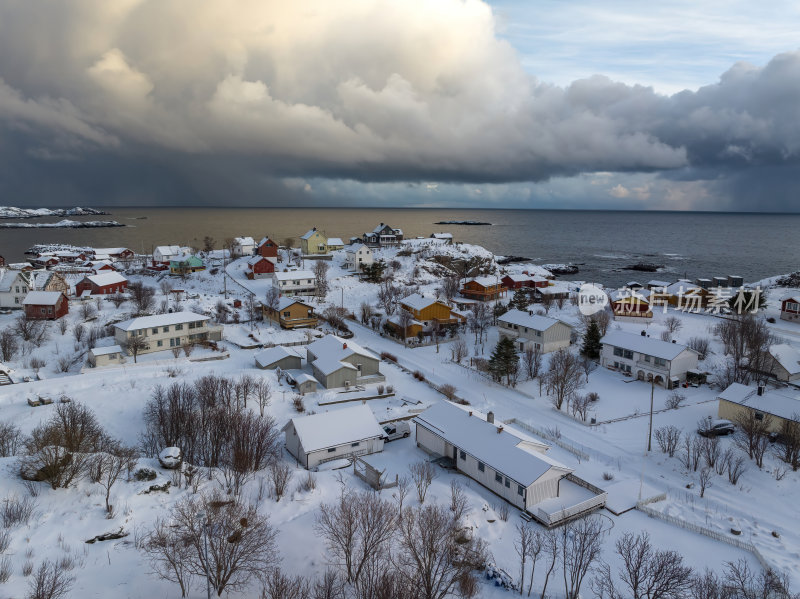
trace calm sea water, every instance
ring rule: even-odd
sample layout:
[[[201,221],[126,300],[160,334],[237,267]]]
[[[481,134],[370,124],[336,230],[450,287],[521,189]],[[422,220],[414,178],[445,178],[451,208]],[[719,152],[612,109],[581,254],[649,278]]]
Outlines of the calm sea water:
[[[315,225],[329,236],[342,237],[345,242],[382,222],[404,229],[405,237],[428,236],[433,232],[450,231],[457,240],[484,246],[496,254],[524,256],[538,263],[573,263],[579,265],[580,273],[570,278],[620,285],[632,280],[666,279],[741,275],[747,282],[800,269],[800,215],[667,212],[410,209],[307,209],[111,208],[109,218],[127,225],[123,228],[91,229],[0,229],[0,253],[9,261],[23,261],[23,251],[35,243],[52,242],[99,246],[126,246],[138,252],[150,252],[154,246],[173,243],[200,246],[206,234],[220,242],[227,237],[250,235],[260,239],[265,233],[279,240],[299,236]],[[642,261],[665,265],[660,273],[644,273],[621,270],[624,266]],[[492,226],[433,225],[438,220],[474,220],[492,222]]]

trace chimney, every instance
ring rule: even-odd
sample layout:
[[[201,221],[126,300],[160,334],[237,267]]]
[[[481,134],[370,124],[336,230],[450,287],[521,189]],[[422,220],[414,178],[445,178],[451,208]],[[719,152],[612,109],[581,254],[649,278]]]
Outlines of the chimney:
[[[503,432],[503,427],[502,425],[497,428],[497,433],[500,434]]]
[[[764,395],[765,387],[764,385],[759,383],[757,390],[757,394],[758,396],[762,396]]]
[[[470,411],[468,413],[470,417],[474,414],[472,413],[474,412]]]
[[[487,422],[492,423],[494,423],[494,415],[493,411],[489,411],[486,416]]]
[[[672,343],[675,344],[676,342],[675,338],[674,340],[673,338]]]
[[[345,343],[347,342],[343,343],[343,350],[346,349],[347,349],[347,343]]]

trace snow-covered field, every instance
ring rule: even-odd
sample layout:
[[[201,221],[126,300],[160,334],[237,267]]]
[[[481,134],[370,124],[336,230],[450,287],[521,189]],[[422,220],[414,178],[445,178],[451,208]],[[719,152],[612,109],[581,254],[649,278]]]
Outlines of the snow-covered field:
[[[471,355],[460,364],[452,363],[448,341],[437,346],[409,347],[349,320],[356,342],[377,354],[385,351],[397,356],[399,366],[383,361],[380,368],[395,396],[367,401],[379,421],[408,417],[444,398],[431,385],[415,380],[407,371],[420,371],[432,385],[450,384],[478,411],[492,410],[500,421],[515,420],[559,438],[548,454],[573,469],[577,475],[609,492],[615,505],[633,506],[637,500],[666,492],[667,499],[648,506],[657,511],[728,536],[733,526],[743,531],[738,539],[752,543],[770,565],[789,574],[800,586],[800,529],[797,525],[797,499],[800,495],[800,477],[768,453],[762,470],[751,462],[736,486],[716,474],[703,498],[699,498],[697,472],[687,472],[679,460],[654,450],[646,453],[650,385],[601,368],[592,371],[582,392],[595,391],[601,396],[589,414],[599,424],[592,426],[554,409],[535,379],[510,388],[493,382],[469,367],[469,357],[488,357],[497,340],[497,328],[491,328],[485,342],[476,344],[472,333],[463,333]],[[48,341],[5,363],[16,380],[41,378],[0,388],[0,421],[15,423],[27,434],[53,413],[54,405],[30,407],[25,400],[36,395],[67,396],[91,408],[108,434],[130,445],[138,445],[144,426],[142,409],[156,387],[209,375],[266,377],[275,389],[268,411],[281,427],[295,414],[294,391],[271,372],[255,369],[253,357],[258,350],[243,347],[305,341],[306,331],[283,331],[266,322],[227,324],[219,352],[198,349],[188,357],[165,352],[143,356],[120,367],[83,369],[85,345],[75,340],[74,329],[82,320],[79,303],[73,300],[65,334],[53,323]],[[134,541],[192,489],[170,489],[168,493],[140,494],[150,485],[171,480],[172,474],[149,457],[138,462],[159,472],[155,482],[120,481],[111,491],[115,515],[107,519],[102,488],[85,480],[65,490],[37,483],[36,512],[30,522],[9,529],[11,540],[5,554],[12,570],[9,579],[0,585],[0,597],[24,596],[30,578],[22,573],[26,562],[72,558],[73,597],[181,597],[177,585],[156,578]],[[278,502],[264,496],[258,506],[277,528],[283,569],[291,574],[320,575],[327,568],[326,549],[313,528],[320,504],[336,500],[340,491],[339,476],[353,489],[367,488],[349,469],[319,471],[315,490],[300,490],[304,472],[284,453],[294,472],[289,494]],[[757,558],[750,552],[632,510],[619,516],[603,511],[610,528],[602,557],[616,567],[613,542],[626,532],[648,531],[656,548],[678,550],[694,568],[720,571],[724,563],[742,558],[758,568]],[[516,576],[519,566],[513,543],[520,514],[513,507],[507,523],[495,515],[500,498],[464,476],[440,469],[426,500],[450,504],[450,481],[456,477],[465,487],[470,507],[464,520],[486,541],[497,566]],[[243,258],[227,265],[228,283],[223,283],[221,265],[173,283],[187,292],[181,308],[213,313],[226,284],[231,315],[233,298],[244,299],[250,291],[262,300],[271,281],[245,279]],[[706,385],[682,390],[687,398],[680,410],[663,410],[669,392],[656,387],[654,428],[672,424],[692,435],[699,419],[717,414],[716,390]],[[341,305],[357,315],[362,301],[375,304],[379,286],[363,282],[344,269],[344,252],[334,252],[328,275],[332,289],[317,310]],[[437,265],[429,259],[401,256],[393,249],[380,251],[384,259],[401,263],[392,273],[393,281],[431,295],[441,283]],[[386,444],[379,460],[390,476],[407,474],[409,465],[427,457],[415,444],[413,436]],[[0,458],[0,498],[30,494],[19,475],[16,457]],[[710,334],[715,317],[672,312],[684,324],[676,335],[678,342]],[[304,397],[305,411],[320,413],[357,404],[334,402],[348,394],[322,390]],[[130,307],[105,301],[88,327],[127,319]],[[434,251],[454,257],[477,255],[491,260],[490,253],[474,246],[442,246]],[[800,346],[800,326],[778,320],[772,330],[791,344]],[[87,544],[86,539],[122,528],[129,534],[123,539]],[[569,304],[548,314],[577,325],[577,309]],[[510,597],[510,593],[483,580],[480,597]],[[265,475],[259,475],[242,491],[245,498],[256,500]],[[658,312],[647,330],[655,338],[662,332],[666,315]],[[714,340],[713,352],[700,368],[711,371],[720,358],[721,346]],[[611,327],[638,334],[642,325],[612,322]],[[540,274],[529,265],[508,265],[507,272]],[[76,357],[67,372],[59,372],[59,356]],[[773,293],[766,314],[774,317],[781,293]],[[0,330],[11,326],[16,314],[0,315]],[[219,484],[203,476],[199,490],[210,490]],[[558,576],[551,588],[554,597],[563,596]],[[230,596],[258,596],[257,584],[242,593]],[[206,596],[199,582],[189,596]],[[157,287],[159,278],[147,275],[145,282]],[[580,458],[564,447],[569,445],[590,459]],[[239,321],[248,318],[244,310],[238,310]],[[97,344],[113,344],[107,336]],[[212,356],[225,359],[197,361]],[[393,488],[382,492],[391,498]]]

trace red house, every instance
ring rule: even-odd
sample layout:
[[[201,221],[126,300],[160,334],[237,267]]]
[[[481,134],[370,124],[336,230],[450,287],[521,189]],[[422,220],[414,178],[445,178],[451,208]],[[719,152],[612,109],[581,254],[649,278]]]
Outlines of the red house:
[[[0,255],[0,267],[2,267],[6,265],[6,263],[4,257]]]
[[[546,287],[550,284],[546,278],[539,276],[533,276],[523,271],[523,273],[519,275],[514,275],[510,274],[503,277],[501,281],[506,288],[510,289],[533,288],[539,288]]]
[[[64,316],[69,312],[67,296],[63,292],[45,291],[30,291],[23,300],[23,305],[25,312],[27,318],[35,320],[56,320]]]
[[[116,272],[105,272],[103,273],[84,277],[76,286],[76,295],[79,296],[86,294],[93,295],[105,295],[125,292],[127,288],[128,282],[126,278]]]
[[[53,267],[59,264],[59,259],[52,255],[45,254],[38,257],[31,259],[30,262],[35,268],[43,268],[48,269]]]
[[[248,260],[247,267],[247,275],[248,279],[264,278],[275,272],[275,264],[276,258],[269,258],[258,255]]]
[[[268,237],[264,237],[259,243],[256,248],[256,254],[263,257],[268,258],[276,258],[278,254],[278,245]]]
[[[800,296],[795,295],[787,297],[782,300],[780,318],[789,321],[800,321]]]

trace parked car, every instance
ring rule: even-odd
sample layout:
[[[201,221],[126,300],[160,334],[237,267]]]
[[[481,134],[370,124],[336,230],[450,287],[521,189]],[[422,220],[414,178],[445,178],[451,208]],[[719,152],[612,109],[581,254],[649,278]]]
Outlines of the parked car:
[[[385,442],[392,441],[401,438],[407,438],[410,434],[410,425],[404,421],[397,421],[399,422],[390,423],[383,426],[384,431],[386,433],[383,438]]]
[[[733,423],[727,420],[712,420],[710,419],[703,422],[697,431],[701,436],[708,437],[726,436],[735,433],[735,427]]]

